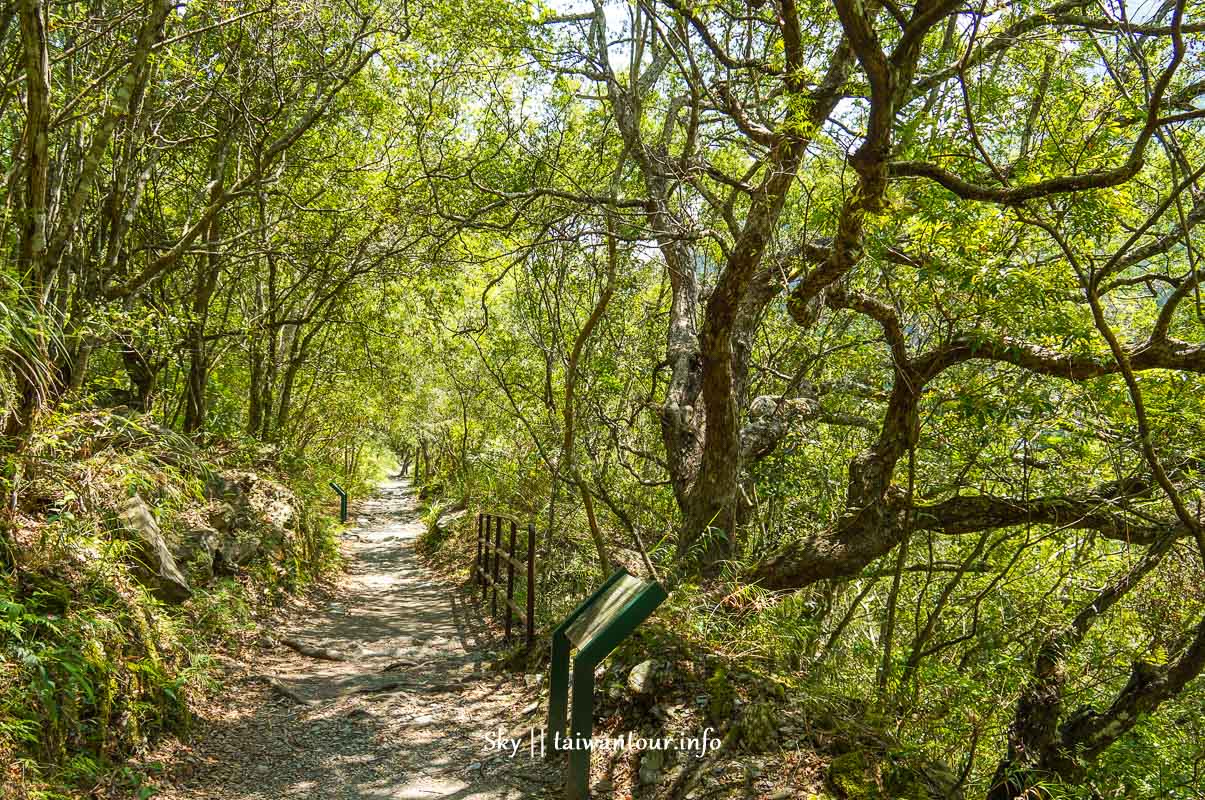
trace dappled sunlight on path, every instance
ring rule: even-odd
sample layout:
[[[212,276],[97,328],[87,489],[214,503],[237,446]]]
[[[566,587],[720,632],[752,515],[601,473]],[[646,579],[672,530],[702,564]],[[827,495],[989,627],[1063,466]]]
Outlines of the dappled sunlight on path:
[[[347,569],[332,597],[289,614],[246,662],[231,663],[225,695],[212,707],[202,709],[191,747],[167,748],[159,797],[175,800],[263,800],[279,798],[505,800],[558,795],[559,773],[522,752],[514,759],[488,750],[487,736],[503,728],[514,736],[541,721],[523,677],[490,672],[485,662],[498,644],[470,599],[426,571],[414,552],[415,540],[422,529],[408,483],[393,480],[356,508],[356,526],[343,535]],[[327,659],[303,655],[294,648],[315,650]]]

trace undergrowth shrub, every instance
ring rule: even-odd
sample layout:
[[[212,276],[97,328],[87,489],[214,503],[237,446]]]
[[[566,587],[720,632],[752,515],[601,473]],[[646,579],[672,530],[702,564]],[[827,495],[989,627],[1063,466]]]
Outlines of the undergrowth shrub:
[[[129,749],[167,731],[185,732],[189,721],[187,697],[192,671],[186,651],[175,642],[171,625],[159,603],[130,579],[123,565],[98,558],[79,570],[23,570],[0,578],[0,645],[7,667],[0,675],[0,751],[12,752],[30,775],[81,788],[97,783],[107,765],[123,756]]]

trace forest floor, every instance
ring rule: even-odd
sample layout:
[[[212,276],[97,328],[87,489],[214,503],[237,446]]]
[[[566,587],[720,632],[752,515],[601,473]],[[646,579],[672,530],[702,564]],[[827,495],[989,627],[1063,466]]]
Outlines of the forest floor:
[[[560,771],[521,748],[515,755],[492,748],[490,739],[500,733],[518,740],[543,723],[534,677],[490,672],[487,663],[500,643],[459,589],[429,572],[414,551],[422,527],[412,489],[402,480],[387,483],[356,509],[358,525],[344,534],[345,573],[325,597],[299,600],[283,612],[239,660],[225,659],[224,690],[199,708],[189,743],[165,742],[142,765],[160,764],[155,797],[173,800],[276,800],[280,798],[513,800],[559,794]]]

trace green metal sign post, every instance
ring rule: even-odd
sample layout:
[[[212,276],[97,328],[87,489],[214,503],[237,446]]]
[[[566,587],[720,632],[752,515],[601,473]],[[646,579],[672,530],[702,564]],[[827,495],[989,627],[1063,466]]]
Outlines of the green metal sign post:
[[[611,575],[605,583],[573,611],[552,633],[548,734],[552,743],[549,756],[565,749],[569,752],[566,797],[570,800],[585,800],[589,797],[590,749],[593,727],[594,668],[641,624],[668,596],[658,583],[634,577],[621,568]],[[566,740],[570,667],[570,654],[574,647],[578,651],[572,663],[572,714],[570,736]]]
[[[340,499],[340,523],[346,523],[348,516],[348,496],[345,490],[338,484],[333,481],[328,484],[338,495]]]

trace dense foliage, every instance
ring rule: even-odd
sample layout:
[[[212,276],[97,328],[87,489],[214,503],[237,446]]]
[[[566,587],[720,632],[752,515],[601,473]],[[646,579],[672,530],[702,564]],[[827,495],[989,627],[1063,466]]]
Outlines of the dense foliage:
[[[0,13],[4,174],[2,327],[8,514],[24,511],[37,433],[65,409],[126,405],[202,443],[263,443],[283,467],[360,473],[373,450],[391,450],[436,495],[537,518],[548,580],[589,584],[616,562],[659,574],[676,592],[693,643],[728,651],[819,692],[846,694],[874,711],[906,746],[951,765],[968,796],[1198,797],[1205,783],[1205,535],[1201,527],[1205,325],[1195,228],[1205,217],[1201,6],[1195,3],[1039,2],[603,2],[542,8],[525,4],[48,2],[13,0]]]

